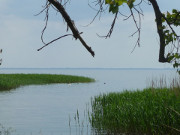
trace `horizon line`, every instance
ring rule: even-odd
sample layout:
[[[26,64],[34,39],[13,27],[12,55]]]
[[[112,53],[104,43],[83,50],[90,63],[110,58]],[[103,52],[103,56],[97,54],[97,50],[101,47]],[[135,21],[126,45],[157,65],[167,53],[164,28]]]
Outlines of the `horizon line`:
[[[139,67],[132,67],[134,68],[128,67],[129,68],[125,67],[121,68],[123,67],[45,67],[47,68],[41,67],[28,67],[30,68],[24,67],[26,68],[22,67],[11,67],[13,68],[7,67],[4,67],[0,68],[1,69],[164,69],[177,70],[173,68],[164,68],[152,67],[148,67],[142,68],[144,67],[137,68]]]

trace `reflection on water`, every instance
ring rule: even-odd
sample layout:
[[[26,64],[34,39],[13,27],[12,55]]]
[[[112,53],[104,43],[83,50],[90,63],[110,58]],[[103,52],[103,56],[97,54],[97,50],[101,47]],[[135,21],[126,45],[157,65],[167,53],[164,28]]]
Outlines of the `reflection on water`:
[[[168,78],[172,77],[176,74],[174,70],[146,69],[0,69],[0,73],[40,73],[63,74],[67,74],[84,76],[91,77],[96,79],[96,83],[82,84],[64,84],[42,85],[33,85],[29,86],[21,87],[15,90],[8,92],[4,92],[0,93],[0,123],[5,127],[11,127],[16,130],[17,135],[32,135],[36,134],[51,135],[58,135],[81,134],[82,131],[85,134],[90,133],[90,126],[87,121],[88,121],[88,116],[85,115],[90,98],[101,93],[113,92],[117,92],[122,91],[126,89],[131,90],[141,89],[146,87],[146,79],[154,77],[164,75]],[[79,111],[77,116],[77,109]],[[78,116],[79,115],[79,124],[78,121]]]

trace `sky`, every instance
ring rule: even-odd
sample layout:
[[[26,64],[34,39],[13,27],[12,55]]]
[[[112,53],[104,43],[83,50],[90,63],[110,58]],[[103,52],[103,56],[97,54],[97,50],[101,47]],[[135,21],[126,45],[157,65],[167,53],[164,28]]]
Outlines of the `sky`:
[[[131,37],[130,35],[136,31],[135,25],[131,19],[124,21],[124,17],[119,16],[114,30],[112,34],[111,38],[106,39],[98,37],[97,34],[104,36],[107,34],[112,22],[113,15],[106,12],[100,18],[98,17],[92,24],[87,27],[83,27],[91,22],[96,13],[97,12],[88,6],[88,2],[93,5],[92,0],[71,0],[66,7],[67,11],[72,19],[75,23],[80,32],[83,32],[82,36],[86,42],[95,52],[95,57],[92,57],[89,52],[85,49],[79,41],[74,39],[70,36],[59,40],[39,51],[36,51],[44,45],[41,41],[41,33],[45,23],[44,21],[45,13],[35,16],[38,13],[42,10],[46,0],[0,0],[0,48],[2,48],[3,52],[0,56],[3,60],[1,68],[168,68],[173,66],[170,64],[163,64],[158,62],[159,42],[158,36],[154,19],[154,13],[152,7],[144,3],[142,7],[144,14],[142,21],[141,46],[137,48],[132,52],[138,36]],[[71,33],[71,31],[66,32],[66,26],[60,14],[59,14],[51,8],[50,10],[48,26],[43,39],[48,42],[62,35]],[[165,12],[174,8],[178,9],[180,4],[180,0],[157,0],[159,4],[161,11]],[[128,10],[124,5],[121,10],[123,14],[128,14]]]

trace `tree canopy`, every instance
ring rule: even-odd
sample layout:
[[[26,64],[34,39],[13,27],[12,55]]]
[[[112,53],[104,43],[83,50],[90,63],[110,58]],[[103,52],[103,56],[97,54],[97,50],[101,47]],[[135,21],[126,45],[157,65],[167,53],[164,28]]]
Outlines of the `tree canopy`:
[[[157,28],[157,32],[159,36],[159,62],[166,63],[172,63],[174,68],[178,68],[180,65],[180,56],[179,52],[180,42],[180,35],[176,32],[177,28],[175,28],[180,26],[180,11],[177,9],[172,9],[172,11],[167,11],[166,13],[162,13],[158,4],[157,0],[96,0],[92,2],[96,4],[93,5],[98,6],[98,8],[97,13],[93,19],[92,17],[92,23],[95,19],[95,18],[106,10],[107,10],[114,15],[110,29],[106,36],[103,37],[107,38],[111,37],[117,18],[120,15],[124,17],[125,19],[123,20],[128,20],[129,18],[133,19],[136,30],[132,35],[132,36],[136,34],[138,35],[137,41],[135,45],[136,48],[136,46],[140,46],[141,34],[141,19],[143,15],[143,12],[141,8],[142,4],[142,3],[146,3],[148,5],[153,7],[155,16],[155,21]],[[95,54],[91,47],[89,47],[85,41],[81,36],[82,32],[79,32],[70,16],[66,11],[65,6],[70,0],[63,0],[65,1],[59,0],[46,0],[46,3],[43,10],[39,13],[45,12],[46,14],[46,24],[42,32],[42,34],[41,38],[44,45],[42,48],[38,49],[38,51],[45,47],[46,46],[64,37],[68,36],[72,36],[76,39],[80,40],[80,41],[85,48],[90,52],[94,58]],[[72,34],[70,34],[64,35],[56,39],[55,39],[48,43],[45,43],[43,39],[43,35],[47,25],[48,21],[48,17],[49,13],[48,12],[50,7],[53,7],[56,11],[60,13],[67,24],[68,28],[72,31]],[[129,15],[125,15],[121,13],[120,8],[122,6],[126,6],[130,13]]]

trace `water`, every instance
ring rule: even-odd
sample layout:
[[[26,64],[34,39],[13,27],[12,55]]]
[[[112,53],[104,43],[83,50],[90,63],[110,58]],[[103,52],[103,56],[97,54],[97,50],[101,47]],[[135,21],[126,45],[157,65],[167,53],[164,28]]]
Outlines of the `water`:
[[[125,90],[133,90],[142,89],[147,86],[147,80],[161,76],[166,76],[166,78],[173,78],[176,74],[175,70],[163,69],[98,69],[0,69],[0,73],[40,73],[61,74],[65,74],[85,76],[90,77],[96,79],[96,83],[78,84],[64,84],[42,85],[34,85],[21,87],[17,89],[13,90],[9,92],[0,92],[0,123],[6,128],[10,127],[16,130],[12,134],[19,135],[61,135],[80,134],[80,130],[75,124],[74,118],[77,113],[77,109],[80,116],[80,120],[84,120],[84,112],[90,102],[91,97],[98,95],[102,93],[115,92],[119,92]],[[87,129],[81,127],[85,135],[91,130],[87,131]],[[69,128],[69,121],[71,125]]]

